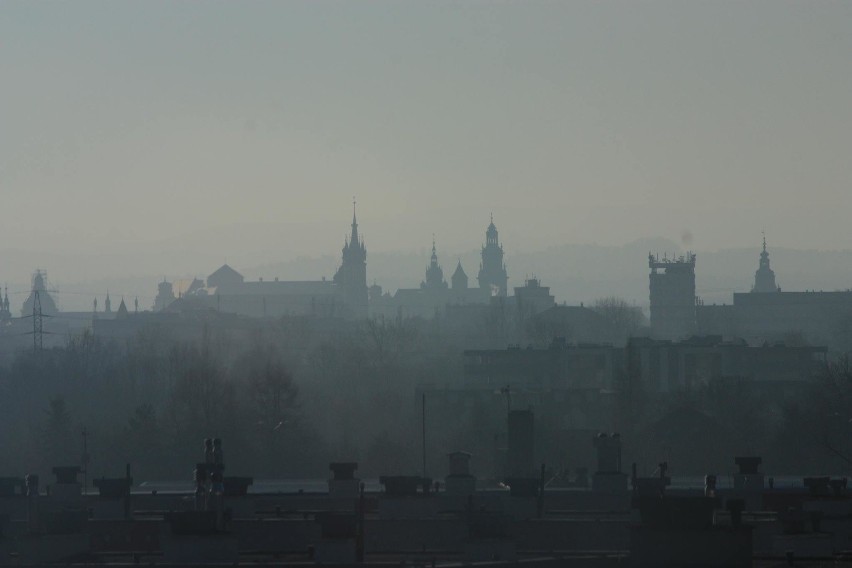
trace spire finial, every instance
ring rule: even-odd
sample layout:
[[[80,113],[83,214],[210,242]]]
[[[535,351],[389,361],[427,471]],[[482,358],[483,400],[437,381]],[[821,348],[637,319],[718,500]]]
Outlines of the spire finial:
[[[763,240],[763,251],[766,252],[766,241],[765,230],[762,230]]]
[[[358,234],[358,228],[356,216],[356,200],[353,195],[353,218],[351,228],[351,234],[349,240],[350,245],[355,246],[359,245],[360,241]]]

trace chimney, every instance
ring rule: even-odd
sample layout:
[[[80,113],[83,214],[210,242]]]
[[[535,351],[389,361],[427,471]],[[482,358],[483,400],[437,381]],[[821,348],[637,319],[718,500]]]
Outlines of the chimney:
[[[470,474],[470,464],[471,454],[463,451],[457,451],[448,454],[449,462],[449,474],[445,479],[445,486],[447,494],[464,495],[470,495],[474,493],[476,488],[476,478]]]
[[[329,493],[329,497],[336,499],[342,499],[353,500],[358,498],[360,490],[360,479],[355,478],[354,472],[357,470],[358,466],[357,462],[334,462],[329,464],[329,468],[333,474],[333,478],[328,480]]]

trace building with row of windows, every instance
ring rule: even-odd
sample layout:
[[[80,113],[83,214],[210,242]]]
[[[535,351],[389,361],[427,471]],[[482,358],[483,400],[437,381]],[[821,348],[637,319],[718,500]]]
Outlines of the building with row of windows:
[[[659,339],[682,339],[697,335],[718,335],[729,339],[740,338],[752,344],[796,339],[815,345],[837,346],[841,342],[852,341],[852,291],[784,291],[777,285],[764,238],[752,289],[748,292],[734,293],[730,304],[705,305],[697,295],[695,273],[696,255],[692,253],[671,258],[649,255],[650,323],[652,336]]]
[[[464,381],[463,388],[498,389],[508,386],[517,390],[540,391],[586,389],[601,391],[616,391],[630,383],[650,393],[664,393],[693,390],[714,381],[729,379],[747,380],[754,383],[777,386],[782,384],[803,383],[822,370],[826,363],[827,351],[825,347],[796,346],[781,343],[753,346],[742,340],[728,341],[719,336],[703,336],[680,341],[658,340],[643,337],[631,338],[624,347],[601,343],[571,344],[557,337],[548,349],[512,347],[496,350],[464,350]]]

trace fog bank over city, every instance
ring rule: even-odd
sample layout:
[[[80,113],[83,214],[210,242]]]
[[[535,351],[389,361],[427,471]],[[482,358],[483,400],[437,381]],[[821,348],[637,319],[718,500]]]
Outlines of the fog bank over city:
[[[834,565],[852,558],[852,159],[852,2],[649,0],[245,0],[167,1],[141,0],[1,0],[0,25],[0,566],[210,566],[382,568],[652,568]]]

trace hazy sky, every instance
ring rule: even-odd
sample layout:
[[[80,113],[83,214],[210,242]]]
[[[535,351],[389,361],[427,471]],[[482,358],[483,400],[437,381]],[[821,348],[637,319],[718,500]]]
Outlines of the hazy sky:
[[[852,248],[848,217],[852,201],[852,2],[635,1],[303,2],[3,2],[0,8],[0,247],[103,251],[125,246],[153,250],[187,239],[235,254],[264,244],[285,258],[298,254],[335,254],[348,228],[354,194],[371,250],[423,249],[434,232],[447,248],[478,247],[492,210],[508,250],[533,249],[551,243],[624,243],[640,237],[663,236],[703,250],[757,244],[763,227],[778,246]]]

